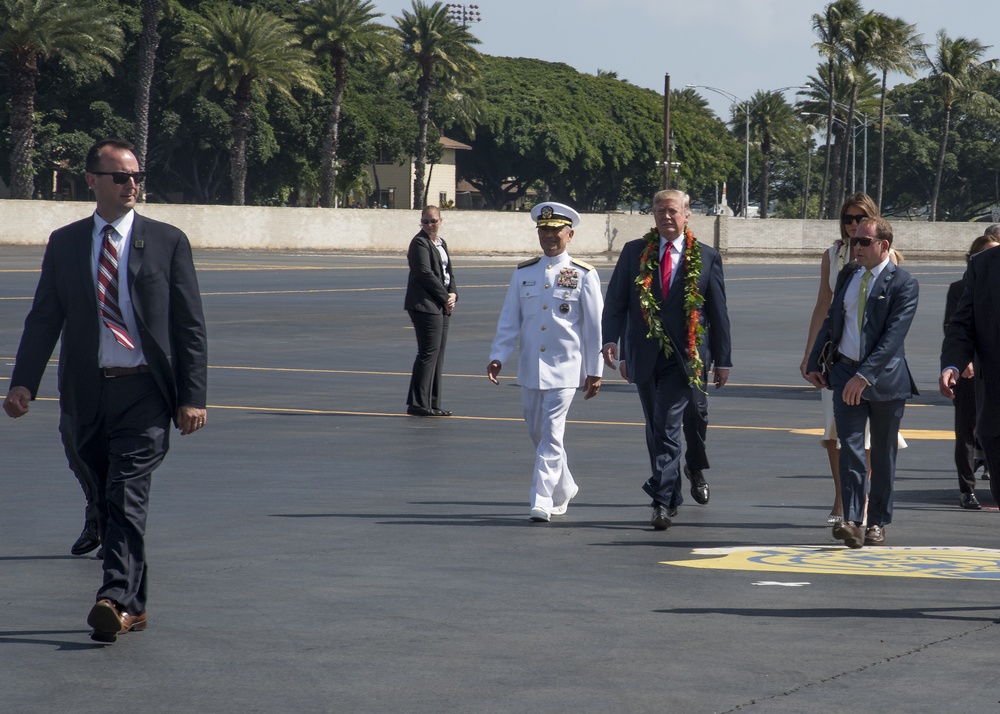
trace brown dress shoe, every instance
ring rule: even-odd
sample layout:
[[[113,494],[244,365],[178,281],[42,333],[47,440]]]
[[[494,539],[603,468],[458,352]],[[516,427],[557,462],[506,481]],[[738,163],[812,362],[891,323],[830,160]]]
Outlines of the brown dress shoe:
[[[127,632],[136,631],[141,631],[147,628],[147,616],[145,613],[138,615],[132,615],[128,613],[122,613],[122,627],[119,634],[123,634]]]
[[[844,541],[845,545],[852,549],[859,549],[863,546],[865,539],[861,526],[846,520],[834,524],[832,531],[833,537]]]
[[[102,599],[95,604],[88,615],[87,622],[93,629],[90,636],[95,641],[106,643],[112,643],[116,641],[118,633],[122,631],[123,621],[115,603],[108,599]]]
[[[885,545],[885,537],[884,528],[879,525],[869,525],[865,531],[864,544],[867,545]]]

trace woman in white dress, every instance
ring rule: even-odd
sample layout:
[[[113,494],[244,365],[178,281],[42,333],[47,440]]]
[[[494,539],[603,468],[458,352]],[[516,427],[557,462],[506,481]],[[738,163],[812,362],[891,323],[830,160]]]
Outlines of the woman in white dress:
[[[840,211],[840,238],[822,255],[819,291],[810,322],[804,356],[799,370],[805,379],[807,361],[818,332],[830,308],[838,275],[845,265],[854,259],[850,241],[860,220],[867,217],[876,217],[880,214],[874,202],[866,193],[856,193],[847,197]],[[827,452],[835,490],[834,504],[827,519],[828,524],[843,520],[843,507],[840,488],[839,459],[839,446],[833,413],[833,391],[824,388],[821,392],[825,430],[820,442]],[[894,250],[890,250],[890,259],[897,264],[902,256]],[[906,442],[899,436],[899,448],[906,448]],[[866,427],[865,441],[867,450],[869,444],[869,435]]]

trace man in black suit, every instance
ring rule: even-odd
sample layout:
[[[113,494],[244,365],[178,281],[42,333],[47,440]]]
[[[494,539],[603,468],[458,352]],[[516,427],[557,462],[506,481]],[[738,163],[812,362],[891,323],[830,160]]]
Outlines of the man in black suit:
[[[421,229],[411,241],[407,254],[409,273],[404,304],[415,330],[418,350],[413,366],[407,401],[407,414],[415,416],[450,416],[451,412],[441,407],[441,379],[450,318],[457,301],[457,288],[446,243],[438,234],[442,223],[440,210],[433,205],[423,209],[421,216]]]
[[[892,500],[899,427],[907,399],[918,393],[905,358],[904,341],[917,309],[919,287],[916,279],[889,259],[893,236],[891,226],[883,218],[866,218],[861,221],[852,240],[856,262],[846,265],[839,275],[830,309],[819,331],[808,360],[806,377],[816,388],[832,387],[835,421],[840,442],[840,477],[845,519],[833,525],[833,536],[852,548],[885,544],[884,528],[892,521]],[[837,359],[829,373],[829,386],[820,369],[820,356],[827,341],[837,348]],[[867,513],[867,528],[863,530],[868,468],[865,451],[865,424],[870,423],[870,451],[871,473]]]
[[[26,319],[4,409],[13,419],[27,414],[57,340],[61,339],[59,385],[61,409],[67,414],[77,455],[102,481],[100,514],[103,519],[103,583],[88,617],[94,641],[114,642],[119,633],[146,629],[147,571],[144,540],[151,477],[168,450],[171,419],[184,436],[202,428],[206,421],[207,341],[201,302],[190,246],[184,233],[172,226],[145,218],[133,211],[143,175],[128,142],[111,140],[95,143],[86,156],[86,179],[97,200],[94,215],[54,231],[49,239],[32,307]]]
[[[976,384],[974,379],[975,365],[971,361],[962,371],[961,375],[954,387],[955,427],[955,460],[958,476],[960,492],[959,506],[965,509],[982,510],[975,493],[975,473],[979,465],[984,463],[981,448],[975,435],[978,403],[982,401],[982,383]],[[966,288],[965,275],[961,279],[950,284],[947,294],[944,321],[944,332],[947,336],[949,323]],[[987,234],[974,239],[966,256],[967,264],[978,252],[998,246],[996,239]],[[989,478],[989,468],[984,468],[984,480]]]
[[[646,438],[652,474],[642,488],[652,499],[651,523],[655,530],[667,530],[681,502],[681,423],[693,388],[703,389],[702,370],[713,363],[716,389],[726,384],[731,367],[731,343],[721,256],[712,248],[696,241],[686,225],[690,215],[689,197],[681,191],[666,190],[654,195],[653,208],[656,227],[641,239],[631,241],[624,246],[608,286],[602,323],[604,361],[612,368],[617,359],[619,340],[628,361],[628,377],[637,387],[646,422]],[[702,344],[704,329],[710,323],[706,344]]]
[[[977,365],[974,378],[977,386],[983,389],[983,399],[977,416],[976,435],[983,450],[990,475],[990,490],[996,502],[1000,504],[1000,318],[997,307],[1000,302],[1000,248],[983,251],[970,259],[965,276],[966,287],[951,318],[942,347],[939,386],[941,394],[948,398],[954,398],[954,389],[962,371],[974,358]]]

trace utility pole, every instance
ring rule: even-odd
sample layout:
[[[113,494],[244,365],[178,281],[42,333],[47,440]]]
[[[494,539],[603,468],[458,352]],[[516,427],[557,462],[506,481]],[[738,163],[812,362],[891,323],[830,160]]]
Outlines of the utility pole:
[[[663,149],[663,166],[664,170],[662,186],[664,190],[669,188],[669,175],[671,163],[670,128],[670,75],[666,72],[665,77],[664,100],[664,126]]]

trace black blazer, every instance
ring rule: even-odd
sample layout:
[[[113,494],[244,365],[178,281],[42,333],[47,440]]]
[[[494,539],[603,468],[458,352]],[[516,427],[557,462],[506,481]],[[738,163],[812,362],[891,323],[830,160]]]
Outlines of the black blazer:
[[[404,310],[414,310],[420,312],[443,313],[450,293],[458,293],[446,243],[442,238],[442,247],[449,258],[447,272],[450,281],[447,288],[444,281],[445,270],[437,248],[424,231],[420,231],[411,241],[407,254],[409,273],[404,303]]]
[[[975,378],[977,387],[984,390],[984,396],[978,416],[977,432],[981,438],[1000,435],[1000,352],[1000,317],[997,313],[997,306],[1000,302],[1000,249],[993,248],[974,255],[970,261],[965,275],[966,287],[951,318],[942,347],[941,368],[954,367],[961,372],[975,357],[977,368]]]
[[[650,379],[661,348],[656,340],[645,337],[648,329],[642,316],[636,279],[639,273],[639,258],[646,245],[646,239],[636,239],[625,244],[608,285],[602,321],[602,344],[621,341],[622,352],[628,355],[629,382],[640,383]],[[706,367],[728,368],[732,367],[730,329],[721,256],[715,249],[700,243],[702,266],[698,287],[704,302],[700,318],[707,333],[700,352]],[[664,301],[659,280],[653,279],[652,293],[660,304],[662,325],[675,348],[674,355],[687,373],[686,313],[684,306],[684,284],[686,272],[682,256],[667,296]]]
[[[91,423],[97,413],[101,382],[98,364],[99,342],[99,318],[92,262],[92,235],[95,221],[92,216],[56,230],[50,235],[35,296],[25,324],[10,385],[26,387],[35,399],[43,373],[57,341],[61,337],[59,385],[61,407],[80,424]],[[152,375],[174,416],[179,406],[205,407],[207,386],[207,336],[201,301],[190,245],[185,235],[177,228],[136,214],[130,239],[128,274],[129,290],[143,351]]]

